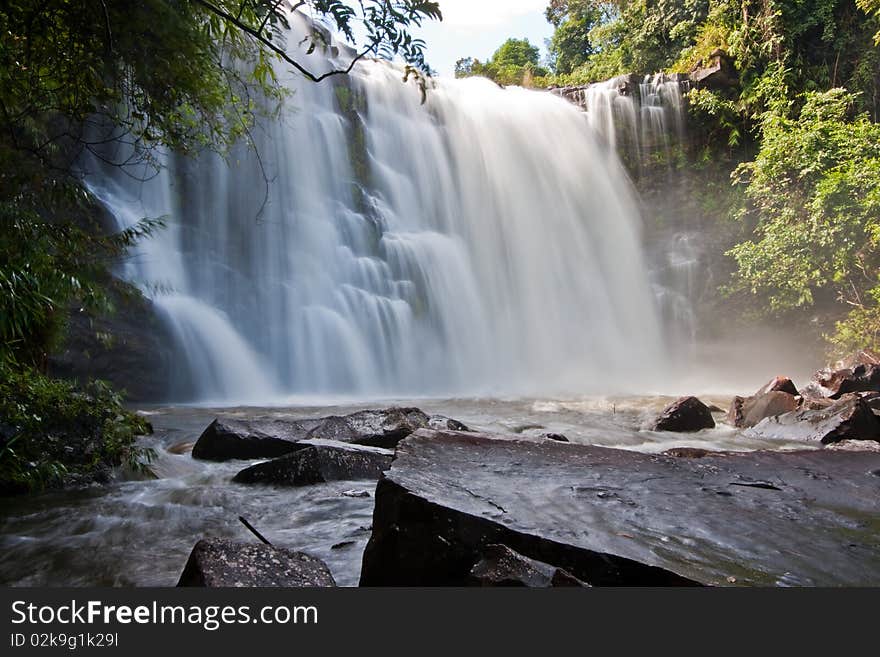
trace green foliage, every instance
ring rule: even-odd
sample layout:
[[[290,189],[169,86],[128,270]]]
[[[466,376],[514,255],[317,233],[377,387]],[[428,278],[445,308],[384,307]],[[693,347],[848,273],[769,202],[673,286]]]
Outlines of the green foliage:
[[[40,206],[47,201],[20,194],[14,200],[0,201],[0,359],[11,359],[31,365],[42,366],[60,338],[70,304],[77,303],[91,311],[106,312],[112,310],[104,290],[107,265],[118,259],[138,239],[160,227],[162,220],[145,220],[124,232],[102,236],[96,227],[87,230],[71,221],[54,221],[48,217],[48,209]],[[57,191],[69,209],[77,208],[85,213],[94,208],[89,197],[78,186],[70,185]]]
[[[857,0],[858,5],[863,11],[880,19],[880,0]],[[875,36],[875,43],[880,44],[880,31],[878,31]]]
[[[539,48],[533,45],[526,39],[518,39],[510,38],[497,49],[490,60],[484,63],[474,58],[465,58],[457,61],[455,67],[455,75],[460,78],[474,76],[480,76],[488,78],[502,85],[516,85],[531,86],[536,78],[541,78],[547,75],[547,70],[539,66]]]
[[[151,451],[137,446],[136,437],[150,432],[150,426],[143,418],[124,409],[120,397],[105,384],[95,382],[82,391],[69,383],[49,378],[28,368],[22,368],[7,360],[0,362],[0,494],[37,491],[70,483],[84,483],[107,480],[113,468],[122,466],[138,472],[145,472],[153,455]]]
[[[737,181],[745,184],[756,226],[755,238],[730,250],[739,267],[733,290],[746,291],[767,301],[771,311],[780,312],[809,307],[829,295],[854,312],[839,325],[838,344],[852,345],[860,335],[867,342],[876,339],[877,300],[880,290],[880,128],[864,114],[853,115],[854,96],[842,89],[805,93],[802,108],[795,116],[782,111],[768,111],[763,118],[761,148],[755,161],[739,167]]]
[[[588,0],[556,0],[547,7],[545,14],[549,22],[554,25],[555,31],[548,45],[549,53],[555,72],[562,75],[571,74],[573,70],[583,65],[595,51],[590,38],[590,32],[601,19],[601,10]]]

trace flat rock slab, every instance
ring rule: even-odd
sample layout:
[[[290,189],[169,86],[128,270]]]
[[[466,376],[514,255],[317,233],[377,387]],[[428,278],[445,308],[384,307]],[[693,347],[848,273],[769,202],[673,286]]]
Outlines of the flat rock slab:
[[[821,450],[789,452],[709,453],[698,459],[646,454],[598,447],[495,439],[486,435],[421,430],[400,444],[392,468],[378,484],[372,536],[364,554],[361,585],[463,585],[488,544],[502,544],[522,555],[554,566],[591,585],[880,585],[880,453]]]
[[[182,587],[332,587],[337,586],[330,571],[323,561],[307,554],[258,543],[242,543],[221,539],[202,539],[194,547],[178,583]]]
[[[246,468],[237,474],[233,479],[236,483],[257,484],[297,487],[333,481],[362,480],[369,479],[378,480],[384,471],[390,468],[394,455],[393,451],[379,448],[328,441],[308,441],[310,446],[297,452]]]

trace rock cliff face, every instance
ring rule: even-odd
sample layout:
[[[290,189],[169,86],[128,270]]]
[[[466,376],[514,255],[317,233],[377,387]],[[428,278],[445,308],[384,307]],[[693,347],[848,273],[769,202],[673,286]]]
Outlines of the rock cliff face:
[[[135,288],[119,280],[111,282],[110,297],[116,311],[109,316],[94,316],[78,308],[71,309],[65,343],[50,359],[50,371],[55,376],[84,382],[90,379],[105,379],[118,390],[124,390],[128,401],[166,401],[169,397],[169,384],[174,374],[174,348],[172,339],[156,314],[152,303]]]

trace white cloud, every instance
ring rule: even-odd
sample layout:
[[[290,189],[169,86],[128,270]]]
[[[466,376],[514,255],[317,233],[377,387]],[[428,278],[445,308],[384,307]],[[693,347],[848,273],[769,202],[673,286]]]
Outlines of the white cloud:
[[[543,12],[549,0],[439,0],[441,10],[443,14],[443,26],[455,28],[478,28],[494,25],[538,11]]]

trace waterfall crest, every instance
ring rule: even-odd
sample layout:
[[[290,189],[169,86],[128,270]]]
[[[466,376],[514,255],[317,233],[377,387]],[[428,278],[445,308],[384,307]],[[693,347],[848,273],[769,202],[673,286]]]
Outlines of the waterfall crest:
[[[171,328],[181,353],[179,387],[168,392],[174,399],[265,403],[292,395],[359,395],[363,396],[606,393],[650,388],[664,367],[662,332],[640,242],[640,217],[626,173],[582,111],[552,94],[497,86],[483,79],[438,80],[422,105],[419,91],[387,63],[361,62],[351,76],[315,85],[278,70],[294,93],[278,120],[261,123],[253,133],[256,150],[238,147],[227,161],[212,155],[189,161],[169,154],[158,177],[138,185],[114,173],[90,176],[89,184],[124,226],[144,216],[168,215],[168,227],[141,245],[123,274],[149,292]]]

